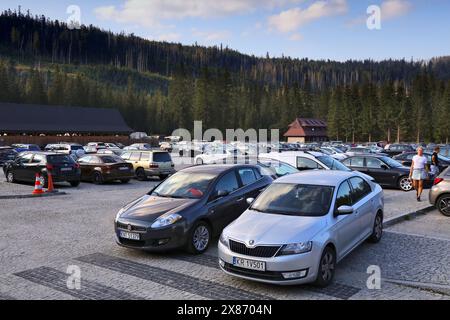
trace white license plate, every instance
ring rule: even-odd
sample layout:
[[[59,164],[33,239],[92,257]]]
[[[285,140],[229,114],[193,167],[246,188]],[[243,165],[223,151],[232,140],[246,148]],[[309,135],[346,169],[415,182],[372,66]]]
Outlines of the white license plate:
[[[128,232],[122,231],[120,231],[120,237],[125,239],[136,240],[140,240],[140,234]]]
[[[120,167],[119,170],[125,171],[130,169],[127,167]]]
[[[266,271],[266,266],[265,262],[259,261],[251,260],[235,257],[233,257],[233,265],[237,267],[253,270],[262,271]]]
[[[60,169],[63,173],[63,171],[65,172],[69,171],[72,171],[72,168],[62,168]]]

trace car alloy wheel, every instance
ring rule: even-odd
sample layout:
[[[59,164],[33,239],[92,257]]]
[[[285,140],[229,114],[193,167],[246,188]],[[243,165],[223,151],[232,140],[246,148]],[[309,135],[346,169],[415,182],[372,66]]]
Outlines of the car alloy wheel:
[[[399,186],[401,190],[406,191],[404,192],[411,191],[413,188],[412,180],[407,177],[402,177],[399,182]]]
[[[13,183],[15,179],[14,180],[14,176],[13,172],[9,171],[8,172],[6,176],[7,180],[7,182]]]
[[[97,172],[95,173],[94,174],[93,179],[93,183],[96,184],[102,184],[103,182],[103,178],[101,174],[102,173]]]
[[[444,195],[439,198],[437,204],[438,209],[443,215],[448,216],[450,217],[450,195]]]
[[[146,178],[146,174],[144,170],[145,169],[139,168],[136,172],[136,176],[139,181],[145,181],[147,177]]]
[[[375,218],[375,220],[372,233],[368,240],[373,243],[377,243],[381,240],[383,232],[383,220],[381,212],[380,214],[379,212]]]
[[[209,231],[207,227],[203,225],[199,225],[194,231],[193,237],[192,241],[193,241],[194,248],[199,252],[203,251],[208,247],[210,235]]]
[[[325,287],[329,285],[332,281],[334,277],[336,261],[335,252],[330,246],[325,248],[320,261],[317,278],[315,284],[320,287]]]

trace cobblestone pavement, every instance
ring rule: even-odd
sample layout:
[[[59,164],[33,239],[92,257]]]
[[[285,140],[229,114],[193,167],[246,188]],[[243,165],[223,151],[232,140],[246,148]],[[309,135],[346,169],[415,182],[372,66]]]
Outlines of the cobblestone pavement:
[[[83,183],[79,188],[61,187],[69,194],[52,198],[0,200],[0,215],[2,230],[0,237],[0,299],[213,299],[450,299],[450,256],[450,231],[444,227],[450,222],[434,212],[410,221],[403,222],[388,229],[382,241],[377,245],[365,244],[357,249],[340,263],[337,270],[335,283],[328,288],[320,289],[310,286],[280,287],[260,284],[231,277],[218,270],[216,240],[206,254],[201,256],[191,256],[181,252],[157,255],[118,247],[114,242],[113,221],[116,213],[120,207],[149,190],[158,180],[144,182],[132,181],[129,185],[111,184],[99,186]],[[411,194],[393,190],[386,190],[386,217],[416,207],[408,200]],[[382,281],[380,290],[369,290],[366,285],[368,276],[367,269],[371,265],[377,265],[381,268]],[[69,266],[78,266],[81,271],[81,290],[69,289],[66,284],[68,278],[67,270]],[[0,194],[12,186],[3,182],[4,178],[0,176]],[[14,190],[31,190],[29,185],[13,185]]]

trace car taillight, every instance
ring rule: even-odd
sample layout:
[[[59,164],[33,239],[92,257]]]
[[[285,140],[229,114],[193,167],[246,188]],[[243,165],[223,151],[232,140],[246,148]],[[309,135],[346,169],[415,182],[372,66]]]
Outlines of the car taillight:
[[[150,166],[148,167],[153,168],[159,168],[159,165],[157,164],[150,164]]]
[[[46,164],[46,169],[49,170],[53,170],[54,168],[55,167],[51,164]]]
[[[74,166],[76,169],[80,168],[80,165],[77,163],[75,163]]]
[[[438,184],[444,180],[443,178],[435,178],[434,181],[433,185],[437,185]]]

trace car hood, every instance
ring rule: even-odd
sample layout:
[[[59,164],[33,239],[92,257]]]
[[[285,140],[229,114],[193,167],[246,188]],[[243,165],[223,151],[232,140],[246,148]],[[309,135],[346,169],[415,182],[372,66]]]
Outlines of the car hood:
[[[250,210],[248,210],[224,230],[224,235],[232,239],[248,244],[250,240],[253,240],[255,245],[279,245],[309,241],[327,225],[326,216],[318,217],[304,217],[262,213]]]
[[[128,205],[123,208],[123,212],[120,214],[120,218],[138,220],[149,222],[151,222],[155,220],[163,214],[178,213],[182,210],[200,201],[196,199],[181,199],[161,197],[146,195]]]

